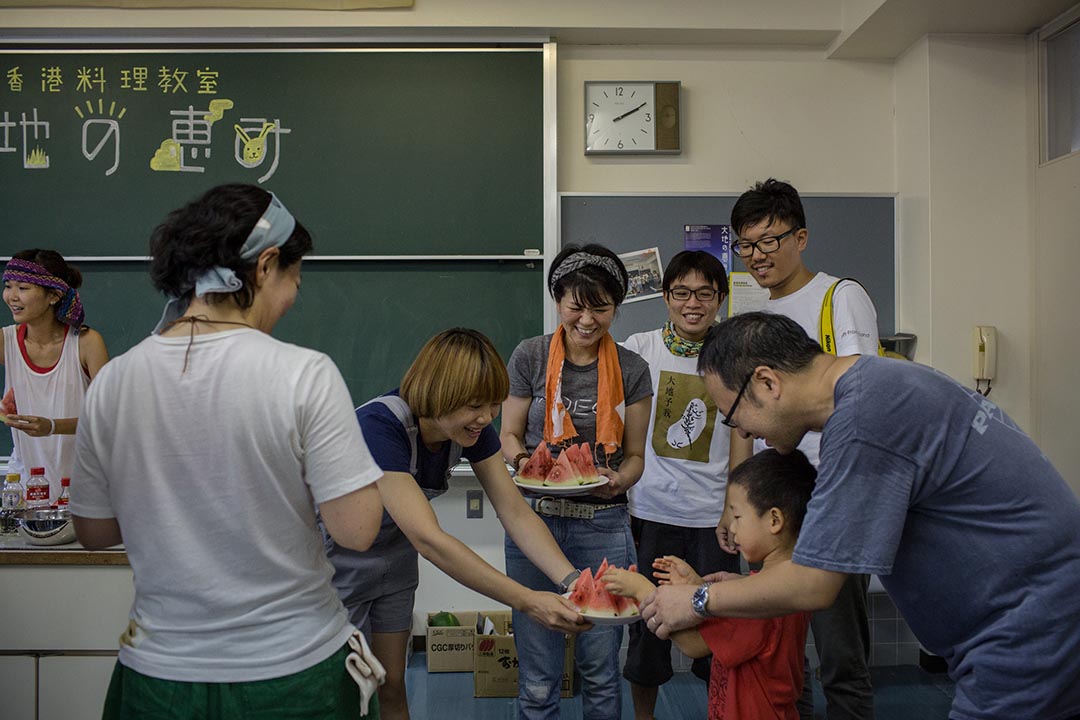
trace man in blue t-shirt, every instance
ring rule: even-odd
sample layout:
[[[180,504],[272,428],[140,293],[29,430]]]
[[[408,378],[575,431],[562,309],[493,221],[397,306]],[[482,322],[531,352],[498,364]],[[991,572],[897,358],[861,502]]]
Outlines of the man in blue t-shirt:
[[[731,617],[767,617],[828,606],[849,573],[876,573],[923,646],[945,659],[957,687],[950,719],[1031,718],[1062,720],[1080,715],[1080,501],[1029,437],[1002,411],[980,394],[923,365],[868,356],[837,357],[825,354],[794,320],[767,313],[746,313],[721,324],[707,338],[698,363],[711,396],[742,435],[762,438],[782,452],[792,451],[807,431],[822,431],[820,473],[791,562],[746,578],[697,588],[670,585],[657,591],[642,610],[649,627],[662,636],[701,621],[694,609]]]

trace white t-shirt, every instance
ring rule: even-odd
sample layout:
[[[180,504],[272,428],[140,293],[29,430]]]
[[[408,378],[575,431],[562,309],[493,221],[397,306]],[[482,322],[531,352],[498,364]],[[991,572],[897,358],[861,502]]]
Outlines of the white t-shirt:
[[[623,344],[648,362],[655,393],[646,444],[642,477],[628,492],[630,514],[636,518],[685,527],[714,527],[719,520],[723,510],[729,455],[729,430],[720,421],[719,412],[697,371],[697,358],[677,357],[665,347],[661,329],[631,335]]]
[[[13,388],[18,414],[52,418],[79,417],[89,379],[82,367],[79,355],[79,335],[76,329],[68,328],[59,360],[53,367],[43,372],[30,366],[18,343],[17,325],[3,327],[5,375],[4,393]],[[74,435],[57,435],[34,437],[12,428],[13,450],[7,472],[19,473],[24,485],[33,467],[44,467],[50,484],[50,502],[55,502],[61,491],[61,478],[71,475],[74,460],[75,440]]]
[[[134,575],[135,599],[130,613],[132,637],[120,646],[119,661],[140,673],[163,679],[200,682],[243,682],[283,676],[304,670],[334,654],[353,630],[330,582],[333,573],[316,526],[315,506],[375,482],[381,475],[364,442],[345,383],[333,362],[321,353],[281,342],[256,330],[242,329],[188,338],[152,336],[107,364],[91,384],[78,430],[71,508],[74,515],[90,518],[117,518]]]
[[[833,324],[838,356],[861,354],[866,355],[877,355],[878,333],[876,311],[872,302],[862,286],[856,282],[844,281],[837,288],[833,295]],[[820,342],[820,323],[822,304],[829,287],[839,279],[820,271],[808,284],[791,294],[779,299],[766,301],[764,310],[789,317],[797,322],[811,338]],[[819,461],[820,432],[808,432],[798,447],[816,468]],[[762,450],[767,446],[758,439],[755,443],[755,452]]]

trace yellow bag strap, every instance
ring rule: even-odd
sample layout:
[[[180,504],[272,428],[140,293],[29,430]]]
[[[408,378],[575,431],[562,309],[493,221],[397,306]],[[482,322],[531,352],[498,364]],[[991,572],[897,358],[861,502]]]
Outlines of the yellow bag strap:
[[[834,311],[833,296],[838,285],[845,280],[861,284],[853,278],[841,278],[832,284],[828,289],[824,297],[819,322],[819,341],[824,352],[836,356],[836,344],[833,323],[833,315]],[[877,356],[885,356],[885,351],[878,339],[877,346]]]

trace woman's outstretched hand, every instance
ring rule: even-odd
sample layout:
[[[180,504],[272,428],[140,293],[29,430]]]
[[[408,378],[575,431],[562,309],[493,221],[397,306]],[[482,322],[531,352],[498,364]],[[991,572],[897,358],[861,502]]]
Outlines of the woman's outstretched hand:
[[[534,620],[546,628],[558,632],[575,634],[591,629],[592,625],[583,618],[575,605],[565,598],[554,593],[548,592],[533,591],[526,604],[522,609]]]

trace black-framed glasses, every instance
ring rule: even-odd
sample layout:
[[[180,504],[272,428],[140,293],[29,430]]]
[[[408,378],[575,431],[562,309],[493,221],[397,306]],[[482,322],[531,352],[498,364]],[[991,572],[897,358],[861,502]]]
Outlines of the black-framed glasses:
[[[722,424],[730,428],[738,428],[737,424],[731,421],[731,419],[739,404],[753,376],[753,371],[746,378],[736,396],[731,407],[722,420]]]
[[[736,241],[733,246],[733,250],[738,257],[747,258],[752,256],[755,248],[764,254],[772,253],[779,249],[780,243],[783,239],[803,228],[797,226],[777,235],[764,237],[755,242],[741,239]]]
[[[704,287],[694,290],[684,287],[676,287],[669,290],[669,294],[673,299],[681,301],[686,301],[690,299],[691,295],[695,296],[700,302],[707,303],[715,300],[719,293],[715,288],[709,287]]]

